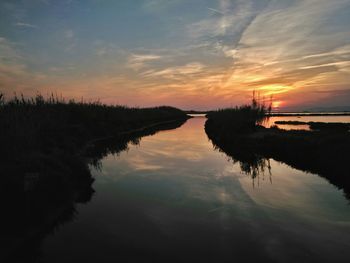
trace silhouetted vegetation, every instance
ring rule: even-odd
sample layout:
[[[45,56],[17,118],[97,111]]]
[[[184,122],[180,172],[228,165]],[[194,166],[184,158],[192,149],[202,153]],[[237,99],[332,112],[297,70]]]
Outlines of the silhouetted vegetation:
[[[10,153],[22,153],[26,150],[36,150],[51,151],[56,148],[74,151],[78,149],[88,141],[97,137],[110,136],[120,132],[139,128],[153,123],[186,118],[185,113],[178,109],[166,106],[153,108],[129,108],[122,106],[109,106],[96,102],[76,102],[73,100],[66,102],[64,99],[52,96],[46,99],[42,95],[38,95],[34,98],[15,97],[7,101],[0,97],[0,143],[6,150],[6,156]]]
[[[101,138],[117,136],[133,131],[137,131],[156,124],[187,118],[186,114],[178,109],[164,106],[160,107],[139,109],[120,106],[109,106],[96,102],[76,102],[72,100],[66,102],[64,99],[52,96],[46,99],[39,94],[34,98],[15,97],[7,101],[0,95],[0,147],[0,158],[5,165],[3,169],[4,173],[13,180],[19,175],[29,177],[32,182],[38,173],[42,177],[54,170],[66,175],[74,173],[75,164],[81,162],[82,152],[85,146],[90,142]],[[23,178],[18,179],[23,183]]]
[[[262,124],[268,117],[268,115],[271,111],[271,106],[267,106],[264,104],[258,102],[258,101],[253,94],[252,104],[248,105],[244,105],[239,107],[232,108],[220,109],[216,111],[212,111],[207,114],[208,122],[224,133],[228,132],[229,133],[235,132],[236,133],[248,132],[252,132],[256,130],[257,125]]]
[[[336,123],[316,122],[311,122],[293,121],[275,121],[275,124],[290,125],[309,125],[309,126],[311,130],[329,131],[336,132],[334,131],[342,132],[346,132],[350,130],[350,123]]]
[[[350,181],[348,164],[350,161],[350,134],[348,131],[348,125],[317,123],[308,123],[311,127],[312,131],[293,130],[289,131],[278,129],[276,126],[268,129],[258,124],[268,115],[266,109],[262,108],[257,117],[254,111],[254,104],[233,109],[221,110],[207,115],[208,119],[205,125],[205,129],[208,136],[216,147],[220,149],[232,157],[234,161],[239,161],[243,171],[255,176],[257,172],[266,170],[266,161],[270,158],[283,162],[296,168],[305,171],[318,174],[327,178],[330,182],[343,189],[349,198],[350,196]]]
[[[61,224],[74,218],[75,210],[75,203],[86,202],[90,199],[93,193],[92,184],[94,180],[91,175],[89,165],[98,165],[101,158],[110,153],[116,154],[123,150],[127,149],[129,143],[138,143],[141,136],[152,134],[160,130],[178,127],[188,118],[186,114],[178,109],[166,106],[153,108],[129,108],[122,106],[109,106],[96,102],[86,102],[66,101],[62,98],[52,96],[48,98],[39,95],[34,98],[15,97],[7,101],[0,93],[0,156],[2,173],[0,190],[5,223],[1,226],[2,257],[6,257],[6,253],[20,249],[27,263],[32,258],[25,253],[32,254],[36,252],[28,244],[32,243],[34,247],[38,247],[42,238]]]
[[[293,116],[350,116],[350,112],[345,112],[327,113],[326,112],[318,113],[307,112],[289,113],[287,112],[283,113],[271,112],[270,116],[278,117]]]
[[[184,112],[187,114],[206,114],[210,111],[199,111],[193,110],[189,110]]]

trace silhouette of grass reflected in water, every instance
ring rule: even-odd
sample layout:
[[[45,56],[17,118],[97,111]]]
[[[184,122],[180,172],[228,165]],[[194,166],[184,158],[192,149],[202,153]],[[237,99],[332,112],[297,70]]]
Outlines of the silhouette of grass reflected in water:
[[[272,168],[270,163],[270,159],[261,156],[253,153],[245,153],[236,148],[230,149],[227,147],[221,147],[215,144],[215,142],[211,141],[213,145],[214,149],[225,154],[229,156],[229,160],[234,164],[238,163],[241,171],[243,174],[251,177],[253,187],[259,186],[260,177],[263,177],[263,181],[266,175],[268,176],[271,184],[272,184]]]
[[[24,260],[27,262],[37,262],[41,254],[41,243],[46,236],[54,234],[62,226],[73,221],[78,215],[77,204],[89,203],[94,193],[92,185],[94,180],[92,177],[89,169],[86,169],[87,174],[86,179],[80,180],[75,184],[68,186],[63,184],[56,180],[41,181],[32,190],[25,193],[26,207],[26,221],[25,228],[21,230],[21,235],[14,237],[14,229],[18,229],[18,222],[13,220],[12,215],[6,227],[8,232],[7,236],[2,236],[3,241],[15,240],[14,245],[5,247],[5,252],[16,252],[9,255],[10,261],[17,260],[20,262]],[[140,143],[142,137],[152,135],[162,130],[175,129],[183,124],[185,120],[181,120],[162,125],[157,126],[137,132],[98,141],[88,147],[86,151],[86,165],[91,165],[98,169],[101,165],[100,160],[106,156],[112,154],[118,155],[120,153],[127,150],[130,144],[134,145]]]
[[[188,117],[180,110],[170,107],[162,107],[142,109],[103,105],[98,102],[83,102],[68,101],[52,96],[46,99],[42,95],[33,98],[15,97],[7,101],[0,95],[0,155],[2,174],[2,183],[0,187],[0,198],[5,222],[0,227],[1,239],[1,260],[6,259],[11,262],[15,261],[36,262],[40,254],[40,245],[44,237],[55,232],[62,225],[73,220],[77,213],[76,205],[80,203],[86,203],[90,201],[94,192],[92,185],[94,181],[88,165],[96,166],[100,165],[99,160],[109,154],[116,154],[127,149],[129,143],[138,144],[142,136],[151,135],[161,130],[175,128],[183,124]]]
[[[249,122],[247,122],[247,116],[256,116],[253,114],[249,114],[244,110],[253,111],[252,107],[247,106],[239,108],[224,110],[220,110],[209,114],[205,126],[205,130],[209,138],[215,146],[230,156],[235,160],[239,161],[242,171],[252,175],[253,179],[258,175],[265,170],[266,162],[269,158],[282,162],[295,168],[304,171],[320,175],[339,188],[344,190],[346,197],[350,199],[350,183],[348,163],[350,162],[350,134],[347,129],[348,124],[343,124],[311,123],[316,130],[309,131],[297,130],[282,130],[277,127],[265,128],[259,125],[259,120],[251,117]],[[250,123],[250,125],[245,125],[245,123]],[[267,112],[263,113],[267,116]]]

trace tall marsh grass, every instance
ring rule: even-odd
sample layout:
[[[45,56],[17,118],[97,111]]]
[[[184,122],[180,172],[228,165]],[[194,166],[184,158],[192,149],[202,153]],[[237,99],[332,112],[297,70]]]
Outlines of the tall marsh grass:
[[[89,102],[69,100],[53,95],[46,97],[39,94],[31,98],[26,98],[22,95],[7,99],[0,92],[0,157],[11,156],[14,154],[22,154],[28,151],[45,151],[49,152],[58,148],[63,150],[74,151],[83,145],[87,140],[102,136],[108,136],[119,132],[137,128],[156,122],[185,118],[185,113],[178,109],[171,107],[165,106],[150,108],[131,108],[123,106],[112,106],[103,104],[98,101]]]
[[[271,103],[268,107],[265,103],[259,101],[256,97],[254,92],[251,104],[241,106],[237,106],[233,108],[218,109],[217,111],[213,111],[207,114],[208,120],[210,122],[215,122],[215,126],[219,129],[224,129],[236,132],[247,132],[254,131],[257,126],[262,124],[269,116],[271,112]]]

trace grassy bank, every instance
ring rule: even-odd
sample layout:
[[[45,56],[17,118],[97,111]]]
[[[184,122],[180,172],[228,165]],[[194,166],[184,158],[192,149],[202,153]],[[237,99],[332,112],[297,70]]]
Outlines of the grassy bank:
[[[97,138],[112,136],[117,135],[120,133],[141,128],[156,123],[166,122],[172,120],[179,120],[187,118],[186,114],[178,109],[166,106],[153,108],[131,108],[120,106],[109,106],[96,102],[84,102],[66,101],[63,99],[52,96],[46,99],[41,95],[28,99],[15,97],[9,100],[5,100],[0,94],[0,159],[7,162],[19,162],[25,172],[35,172],[35,159],[37,159],[42,155],[46,157],[53,156],[55,160],[62,154],[76,154],[88,142]]]
[[[46,99],[40,95],[29,99],[15,97],[7,101],[0,99],[0,142],[2,146],[6,148],[6,153],[22,153],[28,150],[52,151],[53,149],[58,148],[71,151],[75,151],[89,140],[98,137],[113,135],[120,132],[142,127],[157,122],[186,118],[185,113],[178,109],[166,106],[153,108],[130,108],[122,106],[109,106],[96,102],[83,102],[67,101],[52,96]]]
[[[315,173],[327,178],[329,181],[339,187],[344,189],[348,197],[350,197],[350,181],[348,164],[350,161],[350,133],[338,125],[315,124],[316,130],[308,131],[289,131],[281,130],[275,127],[271,128],[265,128],[260,125],[269,115],[266,107],[260,106],[261,111],[257,110],[254,104],[237,108],[221,110],[211,113],[207,115],[208,119],[205,125],[205,129],[208,136],[212,141],[215,146],[229,155],[236,161],[240,163],[242,170],[254,176],[260,172],[269,168],[267,159],[271,158],[285,163],[295,168],[305,171]]]
[[[21,250],[24,258],[31,258],[25,253],[34,254],[31,244],[38,248],[33,239],[40,243],[41,238],[51,232],[61,224],[74,218],[75,204],[81,202],[87,202],[91,197],[93,193],[92,185],[93,179],[88,165],[98,166],[99,160],[109,153],[117,153],[127,148],[129,142],[138,143],[141,137],[152,134],[160,130],[175,128],[182,124],[188,117],[185,113],[178,109],[170,107],[140,108],[131,108],[120,106],[110,106],[95,102],[84,102],[68,101],[52,96],[48,98],[39,95],[30,99],[15,97],[7,100],[0,94],[0,158],[1,168],[0,201],[3,211],[4,223],[0,229],[1,236],[0,241],[3,245],[0,251],[4,255],[22,246]]]
[[[24,184],[25,189],[30,188],[39,180],[52,180],[56,177],[66,182],[87,177],[88,171],[84,153],[86,147],[103,138],[124,137],[132,132],[136,133],[160,124],[180,120],[184,120],[188,118],[184,112],[178,109],[166,106],[151,108],[130,108],[122,106],[110,106],[95,102],[87,102],[65,101],[64,99],[52,96],[47,98],[39,95],[34,98],[15,97],[7,100],[0,93],[0,159],[2,164],[3,178],[14,183]]]
[[[263,104],[258,103],[256,99],[253,98],[251,105],[244,105],[239,107],[223,109],[220,109],[216,111],[211,111],[206,115],[208,119],[207,123],[212,124],[210,125],[217,128],[215,129],[221,130],[222,136],[229,136],[232,132],[238,134],[249,132],[254,132],[260,123],[261,124],[267,118],[267,114],[271,111],[271,107]]]

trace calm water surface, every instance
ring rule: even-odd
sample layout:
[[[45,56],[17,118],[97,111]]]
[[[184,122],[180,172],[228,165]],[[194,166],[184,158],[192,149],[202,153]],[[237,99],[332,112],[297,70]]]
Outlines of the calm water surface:
[[[75,220],[63,226],[44,240],[42,262],[125,262],[129,260],[137,262],[144,262],[148,259],[161,262],[307,262],[349,262],[350,254],[350,212],[349,201],[345,199],[342,192],[317,175],[307,174],[270,159],[271,175],[267,173],[254,179],[242,173],[239,164],[234,164],[231,159],[224,154],[214,150],[204,131],[205,118],[195,118],[188,121],[178,129],[160,132],[152,136],[142,138],[140,145],[130,145],[129,150],[121,153],[117,156],[111,155],[102,160],[102,168],[94,171],[96,192],[90,203],[78,206]]]
[[[270,117],[267,122],[263,124],[264,126],[269,128],[270,127],[274,125],[275,125],[275,121],[292,121],[313,122],[333,122],[331,123],[337,122],[350,123],[350,116],[278,116],[276,117]],[[309,125],[283,125],[279,124],[278,127],[282,129],[289,130],[310,130]]]

